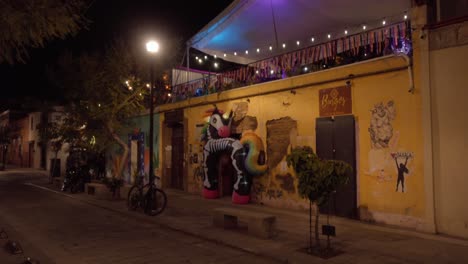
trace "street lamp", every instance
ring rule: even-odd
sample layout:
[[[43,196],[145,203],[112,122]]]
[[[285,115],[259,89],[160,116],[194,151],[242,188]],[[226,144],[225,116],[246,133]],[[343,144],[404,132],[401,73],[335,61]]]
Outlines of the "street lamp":
[[[149,137],[149,143],[150,147],[149,152],[149,180],[152,185],[155,179],[154,175],[153,156],[153,146],[154,124],[153,115],[154,111],[153,102],[154,78],[153,65],[154,67],[154,60],[155,59],[151,58],[150,65],[150,113],[149,120],[150,124]],[[158,52],[159,48],[159,44],[153,40],[151,40],[146,43],[146,48],[148,52],[152,55]]]

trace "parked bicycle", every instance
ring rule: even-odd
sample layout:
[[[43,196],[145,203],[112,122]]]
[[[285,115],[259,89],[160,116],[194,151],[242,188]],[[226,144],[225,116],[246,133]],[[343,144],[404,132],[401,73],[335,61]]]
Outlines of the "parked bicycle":
[[[144,186],[142,177],[138,177],[139,179],[137,183],[130,189],[128,193],[127,204],[129,210],[137,210],[138,208],[142,208],[145,214],[152,216],[158,215],[163,212],[167,204],[167,197],[164,191],[156,186],[156,184],[154,180]],[[159,181],[161,177],[155,176],[155,178]]]

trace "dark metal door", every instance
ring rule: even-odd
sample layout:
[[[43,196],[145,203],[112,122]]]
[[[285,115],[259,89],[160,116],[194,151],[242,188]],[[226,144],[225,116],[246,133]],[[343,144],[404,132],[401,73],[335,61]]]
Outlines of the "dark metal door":
[[[184,132],[183,125],[179,124],[174,124],[172,127],[172,162],[171,160],[172,165],[171,172],[172,170],[171,181],[171,188],[174,188],[183,190],[184,154]]]
[[[353,173],[349,172],[349,181],[346,185],[339,187],[337,191],[332,197],[329,205],[319,208],[321,212],[333,214],[339,216],[354,218],[357,216],[356,175],[355,165],[356,161],[355,136],[355,123],[354,116],[349,115],[347,116],[341,116],[321,118],[317,118],[316,123],[316,152],[319,157],[323,159],[332,159],[344,161],[353,166]]]

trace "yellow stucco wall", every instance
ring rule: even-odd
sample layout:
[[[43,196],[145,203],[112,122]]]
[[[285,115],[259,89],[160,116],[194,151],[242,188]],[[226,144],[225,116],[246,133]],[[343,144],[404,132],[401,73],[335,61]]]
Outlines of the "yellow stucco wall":
[[[357,196],[361,219],[413,227],[420,224],[425,214],[421,101],[419,92],[412,94],[408,92],[410,85],[407,63],[402,57],[392,56],[272,82],[260,84],[203,97],[194,98],[181,102],[159,107],[160,112],[168,111],[179,108],[184,109],[187,133],[187,153],[191,150],[188,144],[192,144],[192,152],[197,152],[198,138],[196,125],[204,122],[203,113],[215,103],[221,110],[230,111],[236,103],[249,101],[247,115],[257,117],[258,127],[254,132],[262,138],[266,148],[267,131],[266,126],[267,121],[284,117],[290,117],[297,121],[297,135],[292,137],[291,144],[310,145],[315,149],[315,119],[319,117],[318,94],[320,89],[336,87],[345,85],[346,78],[351,74],[356,77],[351,79],[352,103],[352,112],[356,120]],[[295,187],[298,181],[292,171],[286,167],[284,160],[274,168],[269,168],[268,174],[254,178],[254,183],[261,182],[266,189],[260,202],[271,206],[293,208],[307,208],[308,203],[297,196],[297,189],[291,193],[280,189],[280,181],[273,176],[279,174],[292,173]],[[372,116],[371,111],[379,102],[386,106],[390,100],[394,102],[395,118],[389,122],[393,129],[393,135],[388,148],[372,149],[369,131]],[[395,191],[397,179],[397,169],[390,153],[395,152],[410,152],[414,158],[409,159],[408,166],[409,173],[405,175],[405,193]],[[201,192],[202,185],[200,177],[194,177],[194,169],[200,165],[187,163],[186,187],[189,192]],[[295,94],[290,92],[291,87],[295,90]]]

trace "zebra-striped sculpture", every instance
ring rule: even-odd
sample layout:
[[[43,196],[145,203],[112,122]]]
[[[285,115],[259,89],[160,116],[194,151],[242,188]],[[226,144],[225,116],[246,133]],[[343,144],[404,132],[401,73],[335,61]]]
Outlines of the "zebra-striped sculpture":
[[[254,133],[250,132],[246,138],[242,137],[241,141],[230,137],[230,126],[233,114],[232,110],[228,118],[224,118],[219,110],[216,107],[211,114],[208,126],[204,134],[206,142],[204,149],[204,158],[203,165],[204,169],[203,194],[205,198],[211,199],[219,197],[218,174],[216,161],[216,157],[223,152],[229,153],[237,177],[233,187],[232,202],[238,204],[245,204],[249,202],[250,198],[250,190],[252,183],[252,175],[264,173],[267,168],[264,157],[263,145],[260,139]]]

